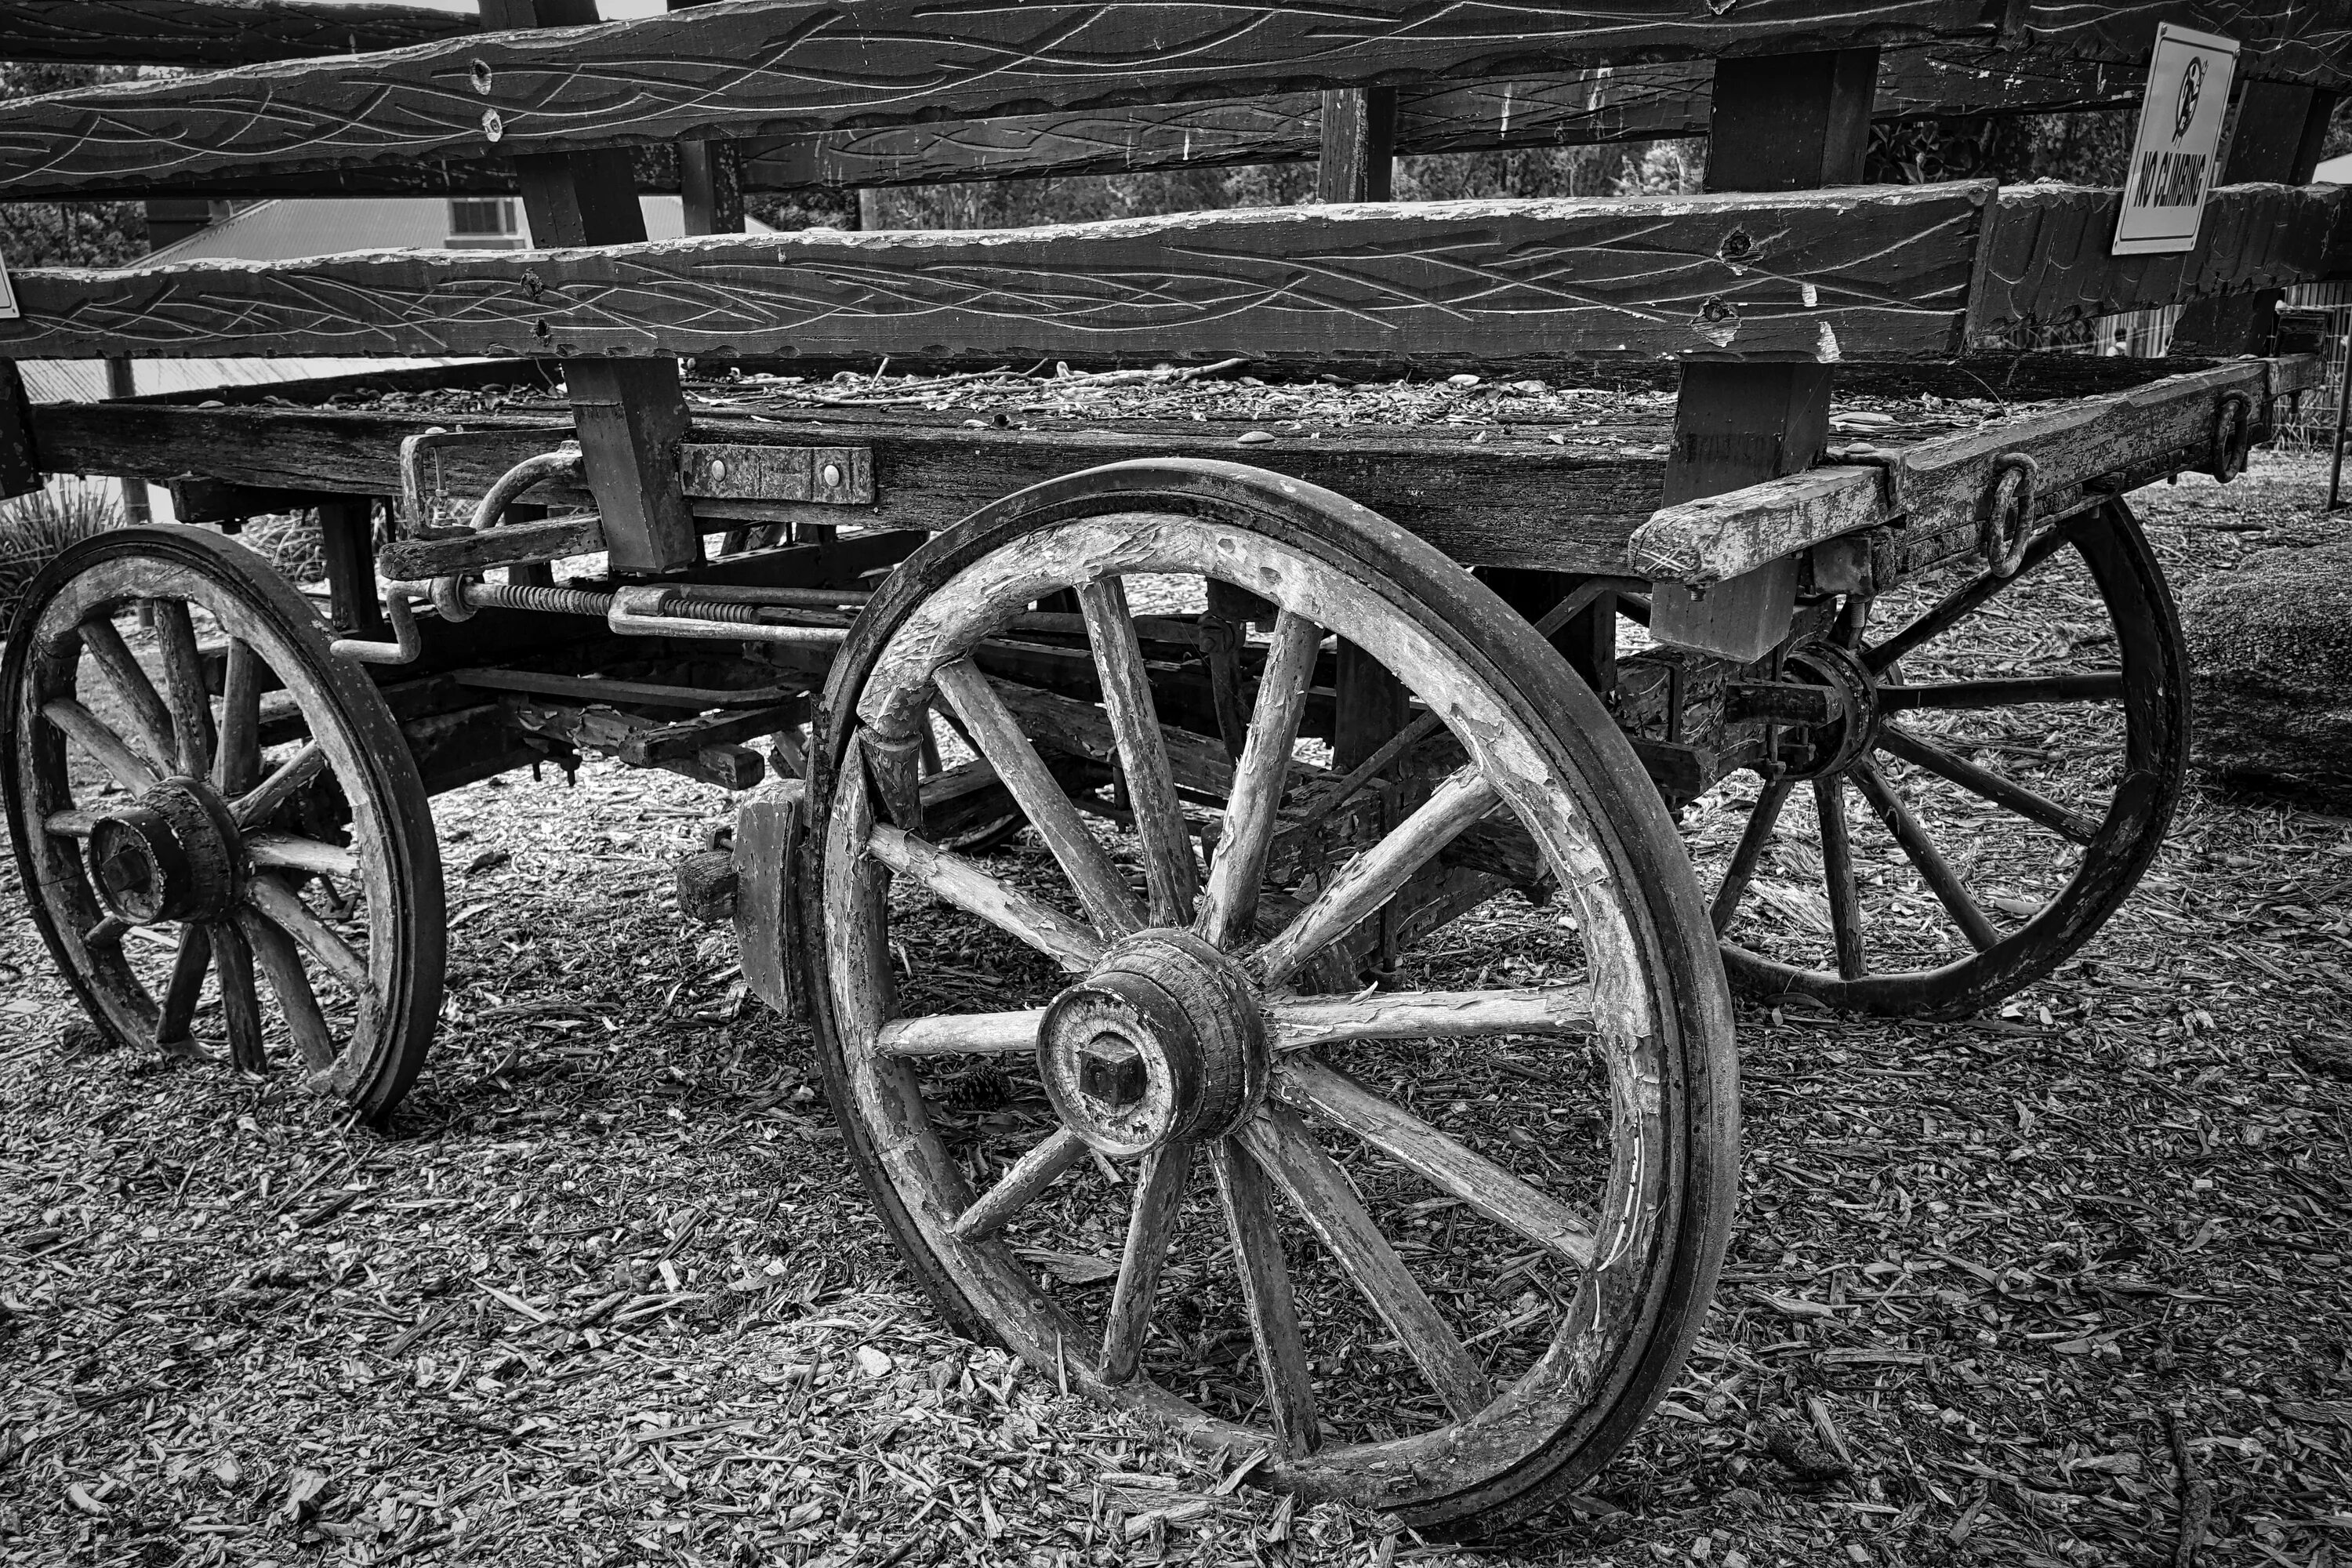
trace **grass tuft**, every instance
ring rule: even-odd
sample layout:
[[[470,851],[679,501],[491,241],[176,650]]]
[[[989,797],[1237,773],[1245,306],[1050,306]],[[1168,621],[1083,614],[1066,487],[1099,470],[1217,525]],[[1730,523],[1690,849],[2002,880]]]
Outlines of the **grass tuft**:
[[[36,574],[69,545],[125,523],[120,502],[112,491],[103,485],[68,480],[53,484],[44,490],[0,504],[0,638],[9,634],[19,604]]]

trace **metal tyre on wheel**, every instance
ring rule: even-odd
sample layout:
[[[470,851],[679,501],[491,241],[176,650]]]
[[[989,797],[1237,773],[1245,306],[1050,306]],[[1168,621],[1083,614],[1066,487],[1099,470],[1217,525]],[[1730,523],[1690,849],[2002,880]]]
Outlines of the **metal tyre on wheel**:
[[[257,1074],[287,1062],[372,1120],[386,1114],[413,1083],[426,1052],[441,997],[445,940],[440,867],[427,799],[403,736],[370,679],[331,653],[326,630],[303,598],[248,549],[217,534],[168,526],[116,531],[68,549],[31,584],[0,670],[0,736],[6,747],[5,802],[20,870],[37,924],[92,1021],[117,1042],[207,1056],[213,1035],[235,1068]]]
[[[1470,574],[1381,518],[1317,488],[1231,464],[1154,461],[1097,469],[1021,491],[940,536],[892,574],[834,666],[812,783],[800,911],[820,1057],[851,1155],[919,1279],[949,1319],[1090,1395],[1158,1418],[1199,1445],[1268,1455],[1255,1478],[1300,1493],[1398,1510],[1422,1528],[1467,1532],[1524,1516],[1591,1473],[1628,1437],[1676,1373],[1706,1306],[1733,1210],[1738,1099],[1727,995],[1684,852],[1631,750],[1562,660]],[[1344,853],[1299,854],[1302,826],[1339,791],[1310,733],[1328,700],[1312,690],[1328,635],[1370,654],[1440,721],[1424,747],[1382,764],[1381,803]],[[1196,610],[1211,579],[1265,600],[1251,721],[1238,752],[1157,720],[1177,676],[1138,651],[1135,609]],[[901,758],[935,696],[950,706],[1035,833],[984,867],[923,841]],[[1073,588],[1086,608],[1100,704],[1053,707],[989,674],[991,637],[1037,600]],[[1055,712],[1115,739],[1121,790],[1111,805],[1057,788],[1015,712]],[[1357,985],[1375,931],[1391,990]],[[1504,889],[1515,880],[1553,899],[1537,913]]]
[[[2014,574],[1973,573],[1930,579],[1868,610],[1893,628],[1874,638],[1852,605],[1834,638],[1792,656],[1791,675],[1849,687],[1843,699],[1864,732],[1822,742],[1832,764],[1764,784],[1739,833],[1713,835],[1727,852],[1711,910],[1734,984],[1755,995],[1805,994],[1839,1008],[1899,1016],[1962,1016],[2032,983],[2082,947],[2129,894],[2158,851],[2183,784],[2189,748],[2186,658],[2169,592],[2143,532],[2123,501],[2114,500],[2055,524],[2026,545]]]

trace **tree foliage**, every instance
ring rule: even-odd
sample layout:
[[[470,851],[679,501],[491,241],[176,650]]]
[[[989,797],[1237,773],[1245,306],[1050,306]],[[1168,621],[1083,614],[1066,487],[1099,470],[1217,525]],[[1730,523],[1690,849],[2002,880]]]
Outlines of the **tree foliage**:
[[[0,203],[0,257],[13,267],[117,267],[129,264],[148,250],[144,214],[141,204],[128,202]],[[0,100],[133,79],[142,73],[138,68],[0,62]]]

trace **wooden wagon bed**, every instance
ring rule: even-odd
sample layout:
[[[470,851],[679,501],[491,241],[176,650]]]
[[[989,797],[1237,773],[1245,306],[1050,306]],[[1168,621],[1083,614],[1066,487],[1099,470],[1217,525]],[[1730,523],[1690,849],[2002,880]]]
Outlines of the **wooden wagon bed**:
[[[1584,368],[1590,385],[1554,374],[1352,384],[1340,377],[1244,384],[1235,367],[1199,379],[1180,372],[790,375],[758,372],[687,381],[693,451],[681,465],[688,499],[706,533],[768,522],[939,529],[970,510],[969,501],[1092,465],[1150,457],[1223,457],[1299,476],[1359,499],[1468,563],[1708,583],[1739,575],[1778,557],[1881,524],[1893,527],[1883,568],[1916,571],[1969,551],[1991,461],[2013,451],[2036,458],[2044,511],[2214,462],[2215,410],[2231,394],[2248,398],[2259,433],[2273,404],[2322,384],[2317,356],[2169,363],[2033,355],[1925,368],[1851,367],[1832,406],[1830,463],[1793,478],[1662,510],[1675,397],[1647,373]],[[64,470],[221,481],[200,495],[198,521],[265,512],[310,496],[398,496],[400,443],[427,428],[456,427],[485,437],[447,454],[441,472],[452,496],[475,497],[514,464],[566,438],[572,424],[562,395],[525,367],[493,364],[226,394],[38,407],[32,424],[44,462]],[[758,480],[712,480],[708,464],[737,447],[853,454],[870,482],[870,501],[761,497]],[[585,489],[548,487],[539,499],[586,502]]]

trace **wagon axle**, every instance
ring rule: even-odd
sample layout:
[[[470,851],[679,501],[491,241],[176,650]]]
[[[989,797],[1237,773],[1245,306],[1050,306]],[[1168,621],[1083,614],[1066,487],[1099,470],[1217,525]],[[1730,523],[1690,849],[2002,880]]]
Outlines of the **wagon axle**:
[[[1069,1130],[1108,1155],[1134,1156],[1181,1142],[1222,1137],[1261,1100],[1267,1075],[1266,1033],[1262,1009],[1238,963],[1190,931],[1171,929],[1142,931],[1112,948],[1094,972],[1064,991],[1044,1012],[1038,1029],[1037,1059],[1049,1099]]]
[[[175,775],[145,791],[135,803],[93,821],[88,852],[92,879],[109,913],[133,925],[219,918],[236,903],[245,858],[236,826],[219,794],[199,779]]]

